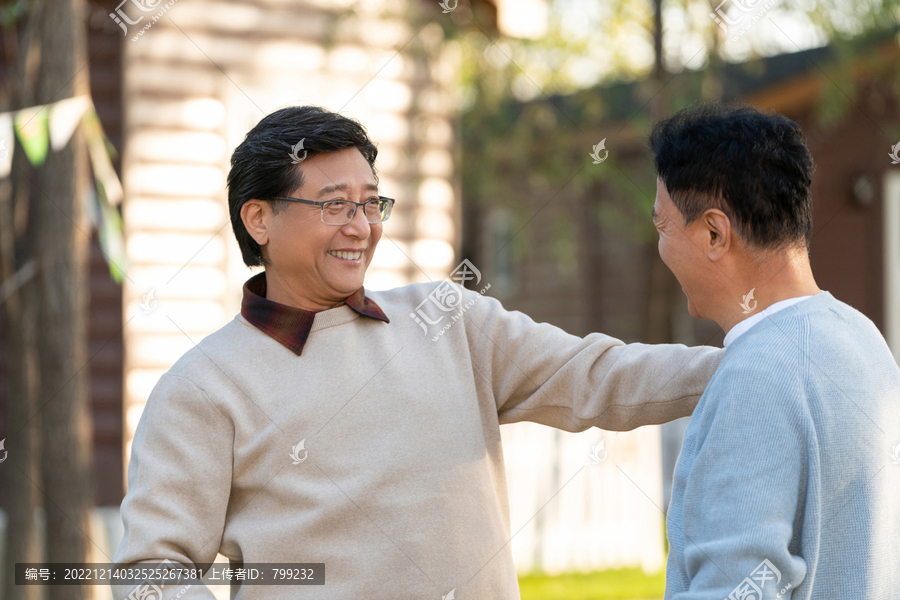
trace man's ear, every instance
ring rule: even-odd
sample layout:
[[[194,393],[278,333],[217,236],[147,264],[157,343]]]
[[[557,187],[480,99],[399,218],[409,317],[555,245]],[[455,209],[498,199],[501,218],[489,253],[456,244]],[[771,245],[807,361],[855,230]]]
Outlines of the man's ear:
[[[250,235],[261,247],[268,243],[268,229],[267,225],[271,211],[267,202],[255,199],[249,199],[241,208],[240,215],[243,223],[247,231]]]
[[[718,209],[713,208],[704,212],[700,219],[704,229],[705,238],[704,240],[705,250],[710,260],[715,261],[719,260],[725,256],[729,250],[732,243],[733,231],[730,224],[730,220],[724,212]]]

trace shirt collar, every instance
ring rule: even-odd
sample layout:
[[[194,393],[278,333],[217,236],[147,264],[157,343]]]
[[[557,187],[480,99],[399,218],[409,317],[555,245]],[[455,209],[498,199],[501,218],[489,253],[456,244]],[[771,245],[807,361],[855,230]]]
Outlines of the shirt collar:
[[[271,301],[266,298],[267,285],[264,271],[250,278],[244,283],[241,310],[242,316],[253,325],[292,351],[299,356],[309,336],[317,312],[296,308]],[[365,295],[364,288],[360,288],[343,302],[358,314],[389,323],[389,319],[376,303]]]
[[[762,311],[736,324],[726,335],[723,342],[724,347],[726,348],[744,333],[750,329],[756,324],[765,318],[806,299],[812,297],[812,295],[807,295],[787,299],[774,303]]]

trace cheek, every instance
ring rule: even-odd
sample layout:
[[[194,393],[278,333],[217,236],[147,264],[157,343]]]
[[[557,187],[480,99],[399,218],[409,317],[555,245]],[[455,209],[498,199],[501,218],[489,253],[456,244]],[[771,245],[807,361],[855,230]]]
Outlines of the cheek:
[[[376,227],[372,227],[371,232],[371,240],[370,255],[373,253],[383,234],[383,225]]]
[[[300,232],[296,232],[285,240],[281,252],[284,262],[292,268],[304,271],[317,270],[328,264],[325,254],[331,241],[331,232],[325,232],[313,227]]]
[[[667,266],[679,279],[679,280],[689,276],[690,266],[685,253],[685,248],[675,240],[672,240],[669,236],[661,235],[658,246],[661,259]]]
[[[298,236],[296,243],[298,247],[305,248],[312,255],[323,255],[328,248],[338,244],[333,243],[335,239],[339,234],[339,228],[328,229],[319,227],[314,227],[306,232],[304,236]]]
[[[660,234],[658,244],[658,251],[660,256],[662,260],[667,266],[671,267],[671,243],[665,235]]]

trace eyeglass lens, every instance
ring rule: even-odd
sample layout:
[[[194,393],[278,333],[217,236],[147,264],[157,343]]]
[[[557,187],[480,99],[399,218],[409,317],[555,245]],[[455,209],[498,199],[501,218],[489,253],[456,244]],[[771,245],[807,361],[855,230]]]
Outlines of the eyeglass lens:
[[[322,209],[323,221],[330,224],[346,224],[351,220],[355,213],[357,205],[350,202],[337,200],[324,203]],[[385,221],[389,217],[391,210],[391,203],[385,200],[376,200],[372,199],[363,205],[364,213],[368,222],[373,223],[379,223]]]

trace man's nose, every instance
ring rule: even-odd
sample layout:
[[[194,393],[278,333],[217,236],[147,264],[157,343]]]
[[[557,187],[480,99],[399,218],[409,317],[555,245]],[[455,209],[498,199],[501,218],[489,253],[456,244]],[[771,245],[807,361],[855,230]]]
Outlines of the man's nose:
[[[356,237],[360,239],[365,239],[369,237],[371,230],[370,224],[367,219],[364,211],[364,207],[357,206],[357,209],[350,221],[342,227],[345,235]]]

